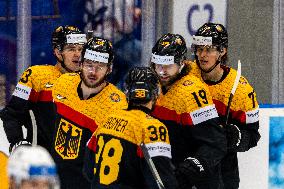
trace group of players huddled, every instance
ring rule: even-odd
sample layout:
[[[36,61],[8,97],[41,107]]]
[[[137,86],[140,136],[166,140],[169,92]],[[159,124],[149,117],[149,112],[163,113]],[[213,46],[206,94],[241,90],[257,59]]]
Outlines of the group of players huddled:
[[[110,41],[99,37],[93,37],[87,40],[86,35],[74,26],[61,26],[56,28],[51,36],[54,55],[57,61],[56,65],[38,65],[29,67],[22,75],[8,104],[0,113],[6,135],[10,144],[10,156],[8,164],[8,173],[10,177],[10,187],[20,188],[23,184],[34,187],[70,189],[172,189],[238,189],[239,183],[237,152],[244,152],[257,145],[260,138],[259,129],[258,106],[255,91],[242,75],[231,103],[228,99],[238,71],[227,66],[228,36],[226,29],[222,24],[206,23],[197,30],[193,38],[191,48],[195,56],[194,62],[187,60],[186,56],[188,48],[185,40],[181,35],[168,33],[160,37],[152,48],[152,54],[147,67],[135,67],[130,70],[125,81],[125,88],[123,92],[106,80],[113,70],[114,50]],[[33,133],[29,110],[34,112],[38,133]],[[30,147],[33,136],[37,136],[37,147]],[[22,126],[27,127],[27,137],[23,137]]]

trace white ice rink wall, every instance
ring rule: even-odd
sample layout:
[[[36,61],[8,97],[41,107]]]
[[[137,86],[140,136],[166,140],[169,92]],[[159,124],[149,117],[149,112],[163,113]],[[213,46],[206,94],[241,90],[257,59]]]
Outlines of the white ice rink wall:
[[[177,1],[173,1],[173,15],[172,20],[173,28],[173,33],[177,33],[182,35],[185,39],[187,43],[188,47],[190,47],[192,39],[192,35],[194,35],[198,28],[207,22],[220,23],[226,26],[227,10],[227,0],[179,0]]]

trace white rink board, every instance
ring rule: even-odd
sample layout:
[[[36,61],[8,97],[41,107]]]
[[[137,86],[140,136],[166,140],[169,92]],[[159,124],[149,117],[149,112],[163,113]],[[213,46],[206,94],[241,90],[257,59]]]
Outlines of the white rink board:
[[[5,132],[3,128],[3,123],[1,119],[0,120],[0,151],[1,151],[8,155],[9,153],[9,145]]]
[[[226,26],[227,12],[227,0],[174,0],[173,3],[173,16],[172,21],[173,25],[172,30],[173,33],[181,34],[185,39],[188,47],[190,47],[192,42],[192,35],[194,35],[197,29],[205,23],[207,22],[220,23]]]
[[[4,152],[5,154],[9,155],[9,145],[10,145],[6,136],[5,132],[3,128],[3,123],[0,117],[0,151]],[[27,133],[27,131],[25,127],[22,127],[23,131],[23,136],[26,137]]]
[[[261,135],[261,138],[257,146],[253,148],[246,152],[238,153],[239,164],[240,180],[240,189],[268,189],[268,184],[269,148],[269,117],[273,114],[279,114],[280,109],[260,108],[260,127],[259,131]],[[284,114],[282,110],[282,117]]]

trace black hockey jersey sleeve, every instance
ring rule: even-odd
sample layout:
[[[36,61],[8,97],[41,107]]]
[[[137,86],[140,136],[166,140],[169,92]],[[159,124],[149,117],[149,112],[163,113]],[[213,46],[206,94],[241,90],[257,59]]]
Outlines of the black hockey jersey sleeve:
[[[38,113],[42,113],[37,103],[40,101],[46,103],[52,102],[51,91],[50,89],[52,85],[51,83],[59,77],[61,73],[58,69],[51,65],[41,65],[37,66],[33,66],[29,68],[23,73],[21,78],[17,84],[10,100],[4,109],[0,112],[0,116],[3,121],[4,130],[5,130],[8,140],[12,144],[24,139],[23,138],[22,127],[23,125],[27,128],[28,132],[27,140],[32,140],[31,132],[32,130],[31,122],[29,112],[29,110],[33,110],[37,109]],[[33,113],[37,116],[35,112]]]

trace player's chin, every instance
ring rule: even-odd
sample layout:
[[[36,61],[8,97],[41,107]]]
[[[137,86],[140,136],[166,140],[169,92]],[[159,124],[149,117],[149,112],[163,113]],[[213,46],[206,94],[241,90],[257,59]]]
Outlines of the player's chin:
[[[159,78],[160,82],[168,82],[170,79],[170,77],[168,76],[160,76]]]
[[[162,86],[166,86],[169,85],[170,81],[171,80],[160,80],[160,82]]]
[[[95,82],[85,81],[85,85],[90,88],[96,88],[98,86],[98,82]]]
[[[74,66],[70,69],[74,72],[79,72],[80,71],[80,67],[78,66]]]

